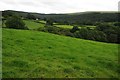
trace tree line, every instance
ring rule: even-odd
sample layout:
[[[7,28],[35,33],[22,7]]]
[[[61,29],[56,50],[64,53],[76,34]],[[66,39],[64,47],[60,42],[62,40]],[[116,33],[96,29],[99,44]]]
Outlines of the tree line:
[[[84,27],[80,29],[80,28],[77,27],[79,26],[73,26],[73,28],[71,29],[66,29],[54,26],[51,22],[52,21],[48,20],[45,26],[45,27],[37,29],[40,31],[48,32],[61,35],[74,37],[77,38],[85,39],[90,40],[98,41],[102,42],[115,43],[120,43],[119,40],[120,42],[120,22],[116,22],[113,24],[105,23],[101,23],[97,24],[95,29],[90,29],[89,27],[85,28]]]
[[[42,31],[56,34],[67,36],[78,38],[90,40],[105,42],[112,43],[119,43],[120,39],[120,22],[114,22],[113,24],[107,23],[102,22],[96,23],[96,27],[95,29],[85,28],[84,27],[80,29],[80,28],[77,27],[79,26],[73,26],[73,28],[71,29],[66,29],[54,26],[53,23],[55,21],[48,19],[46,19],[46,23],[44,27],[43,28],[39,28],[38,31]],[[11,15],[7,15],[9,16],[6,16],[6,21],[5,23],[6,27],[10,28],[19,29],[28,29],[24,22],[22,21],[22,17],[20,17],[13,15],[15,16]],[[30,19],[34,20],[36,19],[33,15],[29,14],[28,14],[26,18],[26,19]]]
[[[29,19],[31,17],[32,19],[36,19],[36,18],[40,19],[45,20],[49,19],[55,22],[62,24],[69,24],[73,25],[71,24],[86,25],[94,25],[98,22],[117,22],[119,20],[120,22],[119,17],[120,13],[116,12],[85,12],[81,13],[65,14],[46,14],[36,13],[32,13],[17,11],[13,11],[7,10],[9,11],[2,11],[3,16],[5,16],[12,15],[12,14],[20,16],[24,18],[27,18],[29,15]]]

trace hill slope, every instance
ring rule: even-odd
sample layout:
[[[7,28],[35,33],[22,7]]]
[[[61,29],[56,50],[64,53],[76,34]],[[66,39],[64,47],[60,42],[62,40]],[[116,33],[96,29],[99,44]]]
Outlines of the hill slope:
[[[26,17],[28,13],[32,14],[33,15],[37,18],[42,19],[50,19],[56,22],[61,23],[67,23],[72,24],[74,23],[77,24],[75,23],[80,24],[86,24],[90,23],[89,24],[97,22],[118,22],[119,17],[120,13],[116,12],[108,12],[110,11],[106,12],[108,11],[104,12],[100,11],[101,12],[82,12],[78,13],[66,14],[45,14],[37,13],[23,12],[19,11],[5,10],[6,11],[2,11],[3,15],[3,16],[10,15],[15,14],[13,15],[18,15],[24,17]]]
[[[118,63],[118,55],[117,53],[118,49],[117,44],[112,44],[97,42],[79,39],[69,37],[61,36],[53,34],[41,32],[33,31],[22,30],[8,29],[3,29],[3,77],[4,78],[8,77],[9,78],[18,78],[39,77],[37,78],[44,77],[77,77],[81,78],[88,77],[88,78],[93,77],[101,78],[102,77],[106,78],[107,77],[117,77],[117,72],[118,66],[117,61]]]

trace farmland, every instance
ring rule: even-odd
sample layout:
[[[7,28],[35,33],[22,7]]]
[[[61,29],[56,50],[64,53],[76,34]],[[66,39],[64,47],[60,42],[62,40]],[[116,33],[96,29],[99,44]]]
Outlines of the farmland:
[[[120,64],[118,64],[118,49],[120,38],[118,35],[120,35],[120,22],[117,22],[117,14],[116,12],[112,13],[104,12],[93,12],[87,13],[87,12],[80,14],[82,13],[64,14],[47,14],[33,13],[27,12],[13,11],[7,10],[9,11],[3,11],[2,22],[1,27],[2,25],[2,47],[1,44],[2,50],[2,55],[0,58],[2,57],[2,77],[5,78],[118,78],[118,77],[120,70],[119,71]]]

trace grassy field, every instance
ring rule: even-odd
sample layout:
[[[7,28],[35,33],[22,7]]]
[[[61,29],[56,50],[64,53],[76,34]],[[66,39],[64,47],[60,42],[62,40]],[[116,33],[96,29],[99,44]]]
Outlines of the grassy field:
[[[83,26],[79,26],[80,30],[82,28],[86,28],[93,29],[93,31],[96,27],[97,26],[85,25]]]
[[[30,29],[37,29],[41,27],[44,27],[44,24],[35,22],[34,20],[23,20],[26,26]],[[6,27],[5,22],[4,22],[2,26],[5,27]]]
[[[26,25],[29,29],[37,29],[41,27],[44,27],[44,24],[38,23],[34,21],[30,20],[24,20],[24,21]]]
[[[45,22],[47,21],[41,20],[38,22],[45,24],[47,23]]]
[[[87,78],[92,78],[90,77],[99,78],[107,78],[118,77],[117,73],[118,65],[118,45],[116,44],[111,44],[86,40],[78,39],[69,37],[61,36],[53,34],[35,31],[22,30],[8,29],[3,29],[3,37],[2,35],[3,41],[3,45],[2,47],[3,51],[2,56],[3,54],[3,78],[39,78],[43,77],[48,78],[61,78],[68,77]]]
[[[45,24],[46,24],[46,21],[42,20],[39,20],[40,23]],[[55,25],[60,23],[57,23],[53,22],[54,26]]]
[[[60,28],[65,28],[72,29],[74,27],[70,25],[56,25],[56,24],[53,26],[62,27]]]
[[[84,27],[89,27],[91,29],[95,29],[97,27],[95,26],[88,25]]]
[[[54,24],[54,26],[61,27],[61,28],[65,28],[72,29],[74,27],[70,25],[62,25]],[[86,25],[82,25],[84,26],[78,26],[78,28],[83,28],[90,27],[88,28],[93,29],[97,26]]]

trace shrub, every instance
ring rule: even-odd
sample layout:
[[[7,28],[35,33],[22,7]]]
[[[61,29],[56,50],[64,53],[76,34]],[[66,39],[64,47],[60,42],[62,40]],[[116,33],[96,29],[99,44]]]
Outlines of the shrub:
[[[113,43],[117,43],[118,41],[118,36],[115,34],[109,34],[111,35],[107,36],[109,42]]]
[[[29,13],[28,13],[26,18],[28,19],[35,20],[37,18],[35,16]]]
[[[100,24],[95,28],[100,31],[104,31],[108,29],[112,29],[114,26],[111,25],[106,23],[102,23]]]
[[[58,27],[45,25],[43,28],[39,28],[38,30],[41,31],[53,33],[57,34],[59,32],[59,28]]]
[[[54,26],[47,25],[43,28],[39,28],[40,31],[48,32],[61,35],[69,36],[79,38],[90,40],[99,41],[104,42],[119,43],[120,38],[119,34],[120,36],[120,27],[111,25],[109,24],[100,24],[97,28],[97,29],[84,28],[78,29],[78,27],[76,26],[72,27],[74,28],[70,30],[71,29],[66,29]]]
[[[120,33],[120,30],[119,23],[115,23],[114,25],[109,24],[105,23],[107,24],[101,24],[97,26],[97,30],[99,30],[105,33],[107,37],[108,42],[107,40],[107,42],[114,43],[119,43],[120,35],[119,37]]]
[[[47,20],[46,23],[46,25],[52,26],[53,25],[53,21],[51,20]]]
[[[113,24],[116,26],[120,26],[120,22],[117,22]]]
[[[29,29],[24,25],[26,24],[22,21],[23,20],[18,17],[14,16],[15,17],[9,17],[6,21],[5,25],[7,25],[5,26],[9,28],[20,29]]]
[[[74,27],[69,31],[73,33],[76,31],[80,29],[76,26],[72,26]]]
[[[74,36],[77,38],[81,38],[90,40],[99,41],[107,41],[106,37],[106,33],[105,35],[102,31],[92,30],[90,30],[86,28],[83,28],[78,31],[74,33]]]
[[[69,36],[73,37],[73,33],[71,33],[69,29],[65,29],[54,26],[50,26],[46,25],[45,27],[37,29],[40,31],[52,33],[62,35]]]

